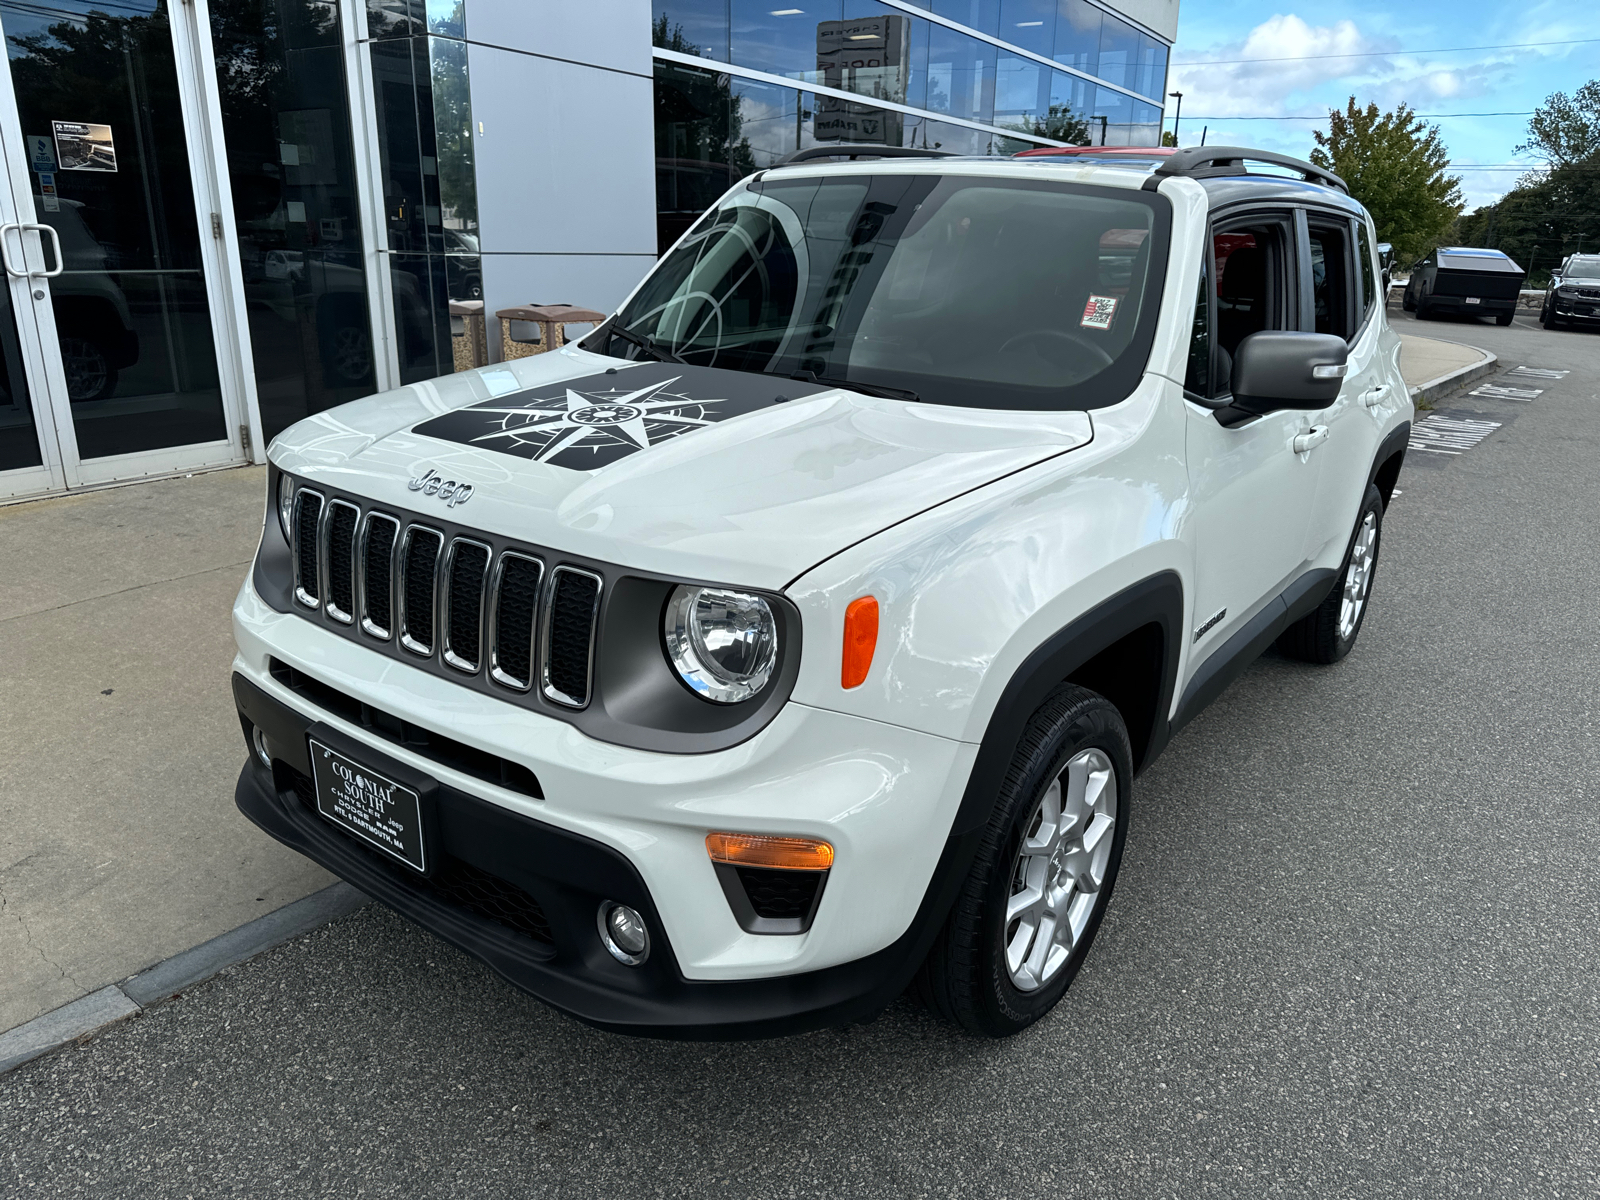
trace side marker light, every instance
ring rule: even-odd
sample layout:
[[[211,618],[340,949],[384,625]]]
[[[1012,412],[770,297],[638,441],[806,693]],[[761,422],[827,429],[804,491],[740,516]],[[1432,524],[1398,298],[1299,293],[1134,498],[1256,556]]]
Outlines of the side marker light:
[[[831,868],[834,858],[834,847],[826,841],[803,838],[712,832],[706,838],[707,851],[712,861],[737,866],[817,871],[825,871]]]
[[[841,675],[841,686],[845,689],[858,688],[865,680],[872,664],[879,628],[879,604],[874,596],[865,596],[852,601],[847,608],[845,615]]]

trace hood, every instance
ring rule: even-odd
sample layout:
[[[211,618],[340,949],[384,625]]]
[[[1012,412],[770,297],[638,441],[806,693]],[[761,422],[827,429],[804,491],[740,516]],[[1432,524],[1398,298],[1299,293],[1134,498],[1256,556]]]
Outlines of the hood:
[[[345,405],[298,423],[274,441],[271,457],[284,470],[383,504],[440,516],[528,543],[632,568],[703,581],[778,589],[834,553],[910,516],[1005,475],[1089,443],[1093,428],[1086,412],[1021,413],[959,408],[870,397],[841,388],[715,368],[617,360],[573,348],[420,383]]]

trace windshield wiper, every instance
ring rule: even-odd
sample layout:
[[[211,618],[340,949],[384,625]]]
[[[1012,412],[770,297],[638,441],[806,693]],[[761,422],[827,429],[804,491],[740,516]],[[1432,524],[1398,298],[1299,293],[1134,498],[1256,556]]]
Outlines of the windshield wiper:
[[[864,383],[838,377],[818,375],[808,370],[801,370],[789,376],[798,381],[831,385],[882,398],[898,399],[920,403],[921,397],[913,390]]]
[[[614,326],[609,332],[611,336],[617,337],[637,347],[658,361],[687,365],[684,360],[674,352],[658,345],[653,338],[642,336],[620,326]]]

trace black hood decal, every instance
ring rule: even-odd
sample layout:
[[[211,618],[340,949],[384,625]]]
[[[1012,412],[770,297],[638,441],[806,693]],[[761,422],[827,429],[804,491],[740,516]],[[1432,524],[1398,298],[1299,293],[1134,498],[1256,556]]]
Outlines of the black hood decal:
[[[657,444],[732,417],[769,407],[776,402],[827,390],[821,386],[772,376],[671,363],[653,362],[564,381],[484,401],[415,425],[414,433],[572,469],[592,471]]]

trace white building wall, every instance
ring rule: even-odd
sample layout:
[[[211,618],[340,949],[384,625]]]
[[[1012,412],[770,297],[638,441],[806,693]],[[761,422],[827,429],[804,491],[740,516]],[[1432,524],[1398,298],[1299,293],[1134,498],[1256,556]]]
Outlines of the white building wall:
[[[474,124],[478,209],[486,312],[525,303],[570,303],[610,312],[654,262],[656,245],[653,98],[649,0],[588,0],[581,5],[522,0],[474,0],[468,5],[469,71]]]

